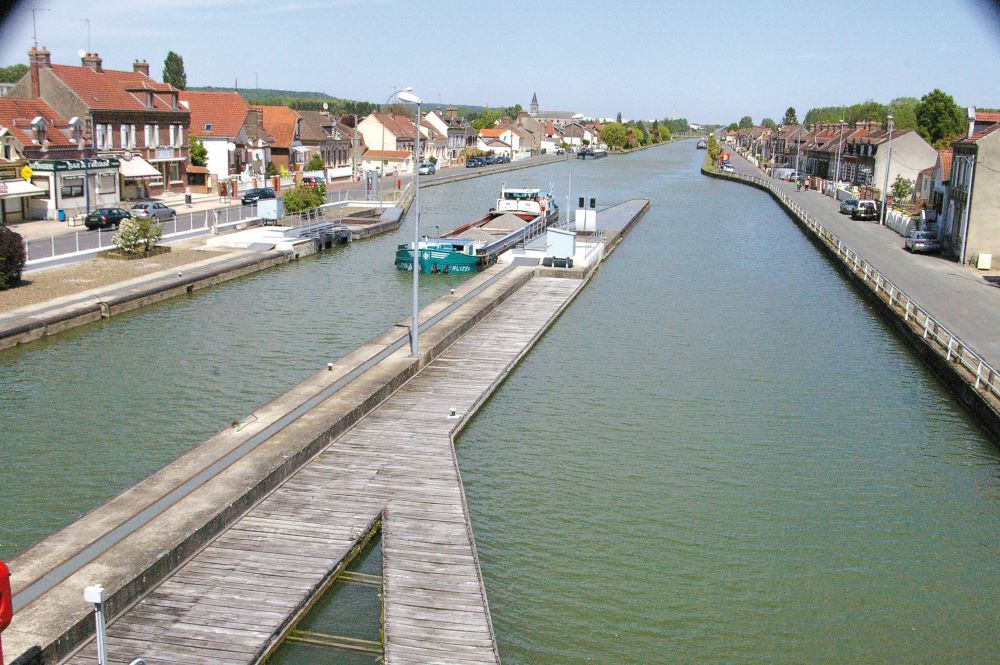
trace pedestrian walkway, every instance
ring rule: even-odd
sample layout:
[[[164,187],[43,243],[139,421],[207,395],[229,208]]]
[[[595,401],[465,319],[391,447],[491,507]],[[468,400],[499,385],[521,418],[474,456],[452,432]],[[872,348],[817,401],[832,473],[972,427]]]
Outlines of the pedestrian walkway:
[[[113,663],[143,657],[149,665],[185,662],[232,664],[253,664],[279,636],[289,619],[327,579],[370,525],[381,515],[384,558],[384,625],[385,663],[496,663],[500,662],[452,438],[583,284],[577,280],[535,277],[502,304],[492,314],[234,524],[109,626],[107,648]],[[67,662],[78,665],[97,661],[93,642]],[[459,417],[448,417],[453,407]]]
[[[839,213],[839,202],[816,191],[796,192],[794,184],[771,179],[773,183],[819,222],[828,228],[915,301],[994,367],[1000,366],[1000,270],[985,274],[967,266],[963,266],[937,255],[911,254],[903,249],[903,237],[878,223],[855,221]],[[733,159],[733,166],[741,173],[766,178],[765,174],[737,153]]]

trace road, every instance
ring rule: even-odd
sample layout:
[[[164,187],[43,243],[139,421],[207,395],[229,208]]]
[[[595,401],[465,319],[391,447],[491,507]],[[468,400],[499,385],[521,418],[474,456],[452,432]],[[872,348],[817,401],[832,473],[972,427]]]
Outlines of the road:
[[[839,212],[839,202],[814,191],[796,192],[794,184],[773,180],[778,186],[819,222],[828,228],[909,296],[994,367],[1000,367],[1000,273],[984,273],[933,254],[911,254],[903,249],[903,238],[888,228],[872,222],[854,221]],[[737,171],[759,177],[768,177],[740,155],[733,153],[733,166]]]

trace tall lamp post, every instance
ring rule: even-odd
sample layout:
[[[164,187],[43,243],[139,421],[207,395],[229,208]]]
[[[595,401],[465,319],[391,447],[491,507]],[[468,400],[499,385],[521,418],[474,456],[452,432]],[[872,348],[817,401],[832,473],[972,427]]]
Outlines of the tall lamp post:
[[[382,155],[381,163],[379,169],[379,177],[377,181],[378,185],[377,190],[379,201],[381,201],[381,183],[387,163],[385,156],[385,143],[384,139],[385,135],[385,122],[380,122],[382,129],[381,145]],[[407,87],[400,90],[394,89],[393,93],[387,98],[383,106],[388,104],[390,100],[398,94],[405,92],[408,93],[412,91],[412,87]]]
[[[894,128],[894,119],[891,113],[887,115],[888,143],[888,151],[882,196],[882,208],[880,222],[881,225],[885,225],[887,216],[886,201],[887,191],[889,179],[889,170],[891,165],[892,149],[892,135]]]
[[[414,236],[412,262],[413,282],[412,309],[412,318],[410,334],[410,340],[411,344],[410,357],[419,358],[419,351],[418,347],[419,337],[418,303],[419,267],[419,224],[420,220],[419,201],[419,170],[421,142],[420,128],[421,108],[421,99],[410,92],[413,88],[407,88],[398,93],[399,100],[416,105],[415,140],[416,141],[413,168],[414,204],[415,211],[414,222]]]
[[[833,196],[836,200],[837,196],[837,189],[839,188],[841,159],[844,123],[843,117],[840,121],[840,130],[838,142],[836,165],[836,170],[834,178],[835,182],[835,187]]]

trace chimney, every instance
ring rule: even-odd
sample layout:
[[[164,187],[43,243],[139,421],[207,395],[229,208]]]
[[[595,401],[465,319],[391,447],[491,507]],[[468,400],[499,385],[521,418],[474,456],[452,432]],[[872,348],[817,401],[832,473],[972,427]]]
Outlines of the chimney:
[[[140,73],[148,77],[149,75],[149,64],[145,59],[141,61],[137,60],[133,63],[133,71],[136,73]]]
[[[89,68],[98,73],[102,73],[102,60],[97,53],[87,53],[82,58],[82,65]]]
[[[976,112],[977,114],[975,106],[971,106],[966,109],[968,125],[968,131],[967,138],[972,136],[975,132]]]
[[[39,49],[33,46],[28,52],[30,67],[31,97],[35,99],[40,98],[40,68],[51,68],[51,62],[50,53],[44,46]]]
[[[445,117],[449,119],[456,117],[458,115],[458,111],[457,107],[450,107],[445,110]]]

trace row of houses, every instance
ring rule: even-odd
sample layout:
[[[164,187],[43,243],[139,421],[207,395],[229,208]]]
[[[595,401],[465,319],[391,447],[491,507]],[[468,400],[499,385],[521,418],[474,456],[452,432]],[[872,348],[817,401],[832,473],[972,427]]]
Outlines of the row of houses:
[[[214,192],[220,183],[253,182],[271,169],[297,172],[316,155],[321,157],[327,179],[358,178],[367,170],[412,172],[418,134],[422,159],[447,164],[460,162],[469,151],[500,153],[515,159],[569,145],[598,142],[600,126],[580,124],[578,113],[538,111],[537,96],[532,99],[531,110],[478,132],[455,108],[434,109],[421,117],[419,131],[413,119],[402,114],[377,112],[362,118],[333,116],[326,111],[295,110],[284,106],[250,105],[238,92],[180,90],[151,78],[147,61],[135,61],[131,71],[106,70],[98,53],[83,54],[79,65],[55,64],[46,48],[33,47],[28,51],[29,72],[0,98],[0,224],[33,219],[52,219],[101,206],[176,192]],[[200,138],[208,154],[204,166],[190,164],[190,137]]]
[[[921,210],[924,218],[939,235],[945,256],[967,263],[981,254],[1000,254],[1000,170],[1000,113],[984,112],[969,108],[967,132],[948,147],[938,150],[927,143],[916,130],[893,130],[875,121],[860,121],[851,126],[844,123],[820,123],[808,126],[786,125],[773,130],[761,126],[728,132],[725,141],[759,156],[764,165],[792,167],[817,180],[836,183],[836,188],[852,189],[862,198],[879,198],[886,182],[890,187],[899,175],[915,185],[912,201],[894,203],[911,203]]]

